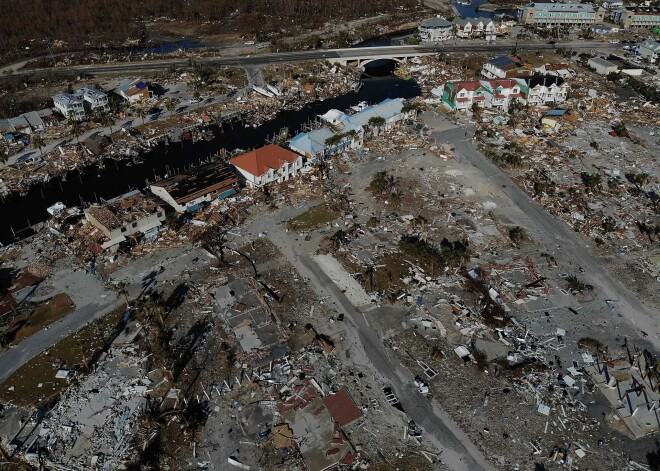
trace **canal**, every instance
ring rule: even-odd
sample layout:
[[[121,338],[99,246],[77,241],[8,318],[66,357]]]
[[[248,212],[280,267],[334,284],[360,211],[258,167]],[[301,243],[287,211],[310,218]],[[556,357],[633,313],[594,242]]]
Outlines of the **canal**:
[[[250,149],[262,146],[267,138],[287,127],[291,136],[297,133],[304,124],[333,108],[343,110],[362,101],[373,103],[381,101],[386,98],[413,98],[421,93],[418,84],[412,80],[403,80],[390,75],[376,76],[378,71],[371,70],[363,79],[364,85],[358,93],[351,93],[313,103],[295,111],[282,111],[274,119],[255,128],[236,124],[213,129],[214,139],[193,144],[188,142],[168,145],[160,144],[148,153],[141,156],[142,164],[135,164],[130,161],[116,162],[107,159],[105,168],[89,167],[80,172],[74,171],[68,174],[65,181],[53,179],[47,183],[35,186],[24,196],[13,195],[0,200],[0,213],[2,221],[0,225],[0,242],[6,245],[15,240],[13,234],[19,231],[21,236],[29,235],[25,228],[44,221],[49,217],[46,208],[59,201],[69,207],[112,198],[134,188],[145,188],[147,179],[153,182],[155,177],[184,170],[191,165],[196,165],[221,150]]]

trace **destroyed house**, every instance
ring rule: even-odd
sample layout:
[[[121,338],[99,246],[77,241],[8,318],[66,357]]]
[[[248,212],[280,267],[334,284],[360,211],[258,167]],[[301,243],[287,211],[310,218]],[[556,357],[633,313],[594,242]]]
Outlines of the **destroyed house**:
[[[165,219],[165,212],[155,198],[143,195],[139,191],[135,190],[110,200],[102,205],[94,205],[85,210],[86,219],[103,233],[108,240],[101,245],[104,250],[127,240],[128,237],[138,234],[149,236],[155,235]]]
[[[342,389],[334,394],[330,394],[324,397],[323,401],[331,416],[334,422],[343,427],[352,423],[356,420],[362,417],[362,413],[355,403],[353,399],[346,389]]]
[[[152,193],[170,205],[178,212],[193,212],[200,208],[203,203],[218,199],[222,199],[232,196],[238,192],[238,180],[233,170],[225,164],[211,164],[193,169],[184,174],[180,174],[152,184],[150,188]]]
[[[249,187],[259,187],[272,182],[282,183],[299,174],[300,171],[303,166],[303,157],[291,151],[273,144],[271,144],[238,156],[228,161],[231,164]]]

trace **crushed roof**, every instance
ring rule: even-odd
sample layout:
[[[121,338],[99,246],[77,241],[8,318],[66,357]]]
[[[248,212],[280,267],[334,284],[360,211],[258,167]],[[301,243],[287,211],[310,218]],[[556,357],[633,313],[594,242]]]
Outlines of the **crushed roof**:
[[[331,415],[334,422],[338,423],[342,427],[351,423],[361,417],[362,413],[346,389],[342,389],[336,393],[326,396],[323,400],[324,403]]]

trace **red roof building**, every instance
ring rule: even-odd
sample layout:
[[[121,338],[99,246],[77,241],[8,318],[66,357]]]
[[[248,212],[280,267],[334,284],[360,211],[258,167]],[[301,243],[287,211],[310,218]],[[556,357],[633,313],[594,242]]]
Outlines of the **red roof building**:
[[[330,394],[323,399],[324,403],[331,415],[333,421],[342,427],[353,422],[362,416],[362,413],[355,403],[346,389],[343,389],[335,394]]]
[[[303,165],[303,157],[291,151],[276,145],[272,144],[241,155],[230,160],[228,163],[234,166],[237,171],[243,178],[246,184],[251,187],[259,187],[275,181],[279,183],[286,181],[299,173]]]

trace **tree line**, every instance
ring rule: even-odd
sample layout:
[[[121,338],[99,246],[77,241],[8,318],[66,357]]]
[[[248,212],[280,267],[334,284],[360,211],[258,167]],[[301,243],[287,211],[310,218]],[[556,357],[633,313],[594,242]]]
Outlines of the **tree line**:
[[[143,0],[139,2],[123,0],[0,0],[0,7],[3,12],[3,26],[0,30],[0,47],[4,50],[46,49],[43,43],[58,40],[65,41],[69,47],[96,45],[105,42],[109,45],[116,45],[128,38],[139,38],[144,32],[144,22],[158,18],[166,18],[195,23],[213,22],[226,28],[224,32],[230,31],[251,34],[279,33],[283,28],[291,32],[298,28],[319,26],[331,19],[350,19],[392,10],[400,6],[412,7],[416,5],[415,0],[382,0],[378,2],[367,2],[355,0],[328,0],[321,2],[306,0],[197,0],[192,2],[183,0]]]

